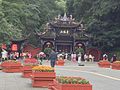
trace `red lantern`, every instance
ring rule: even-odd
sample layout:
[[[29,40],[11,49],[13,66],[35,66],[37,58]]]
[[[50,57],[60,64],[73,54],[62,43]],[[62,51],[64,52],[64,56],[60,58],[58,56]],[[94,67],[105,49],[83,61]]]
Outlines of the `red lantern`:
[[[17,44],[12,44],[12,51],[17,51],[18,49],[18,48]]]

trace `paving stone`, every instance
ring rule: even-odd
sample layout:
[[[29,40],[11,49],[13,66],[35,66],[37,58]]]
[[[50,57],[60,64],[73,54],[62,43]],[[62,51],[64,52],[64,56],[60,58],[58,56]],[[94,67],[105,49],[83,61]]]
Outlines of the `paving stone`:
[[[120,70],[116,70],[101,68],[98,67],[96,62],[92,63],[94,62],[82,62],[86,65],[84,66],[78,66],[77,62],[75,63],[74,63],[70,61],[66,61],[65,66],[57,66],[55,67],[56,71],[56,75],[59,76],[77,76],[82,77],[90,81],[90,82],[93,86],[93,90],[119,90],[120,86],[119,83],[120,85]],[[1,71],[0,72],[0,90],[49,90],[46,88],[33,88],[31,85],[31,79],[26,78],[22,78],[22,74],[20,73],[5,73]],[[44,65],[50,65],[49,62],[44,61],[43,64]]]

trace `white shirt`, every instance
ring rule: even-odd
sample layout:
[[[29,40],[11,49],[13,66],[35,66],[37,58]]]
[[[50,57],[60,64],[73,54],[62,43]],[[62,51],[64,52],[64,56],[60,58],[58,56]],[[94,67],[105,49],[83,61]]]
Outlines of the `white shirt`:
[[[3,50],[5,51],[1,52],[2,54],[2,58],[7,58],[7,53],[8,55],[7,51]]]
[[[88,57],[92,59],[93,58],[92,55],[88,55],[90,56]]]

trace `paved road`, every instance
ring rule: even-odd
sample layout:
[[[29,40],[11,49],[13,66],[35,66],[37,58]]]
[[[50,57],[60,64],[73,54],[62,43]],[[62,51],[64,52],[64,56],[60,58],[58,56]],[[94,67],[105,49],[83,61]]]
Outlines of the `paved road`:
[[[115,70],[109,69],[99,68],[96,63],[85,63],[85,66],[77,66],[77,63],[70,62],[68,61],[65,66],[58,66],[54,69],[56,69],[56,72],[57,76],[79,76],[85,78],[90,81],[90,82],[93,86],[93,90],[119,90],[120,88],[120,70]],[[45,88],[33,88],[31,85],[31,81],[30,79],[22,78],[21,75],[22,77],[21,73],[6,73],[0,72],[0,90],[49,90]],[[45,65],[49,65],[48,63],[44,62]]]

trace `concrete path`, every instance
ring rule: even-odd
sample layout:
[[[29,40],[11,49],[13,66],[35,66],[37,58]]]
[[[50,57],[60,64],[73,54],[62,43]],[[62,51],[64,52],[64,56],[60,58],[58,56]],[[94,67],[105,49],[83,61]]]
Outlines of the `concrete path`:
[[[67,61],[65,65],[66,66],[57,66],[55,67],[57,76],[77,76],[82,77],[90,81],[90,82],[93,86],[93,90],[119,90],[120,88],[120,70],[114,70],[110,69],[100,68],[97,66],[97,63],[93,63],[89,62],[83,63],[86,65],[84,66],[78,66],[77,63],[74,63],[70,61]],[[5,73],[0,71],[0,90],[49,90],[45,88],[33,88],[31,85],[31,80],[29,79],[24,78],[20,77],[23,75],[20,73]],[[44,62],[44,65],[49,65],[49,62]]]

